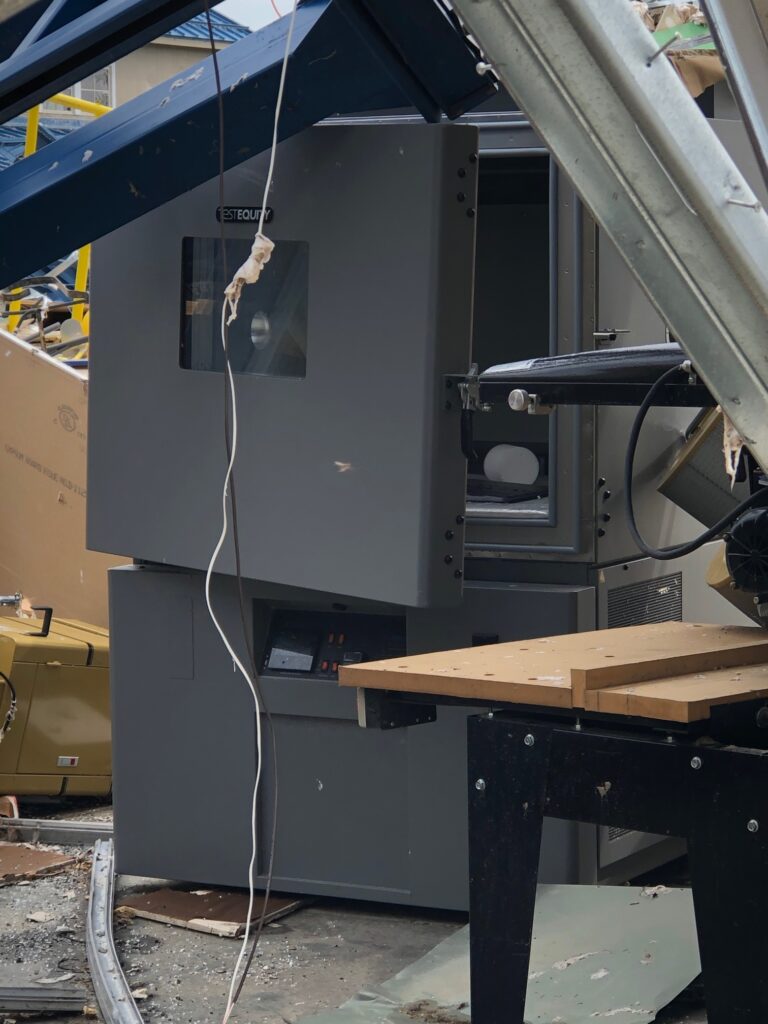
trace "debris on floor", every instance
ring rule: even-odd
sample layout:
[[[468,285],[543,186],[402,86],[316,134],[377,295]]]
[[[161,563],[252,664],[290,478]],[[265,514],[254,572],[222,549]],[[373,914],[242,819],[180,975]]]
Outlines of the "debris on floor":
[[[0,842],[0,886],[12,884],[61,873],[76,864],[76,858],[54,850],[28,844]]]
[[[0,796],[0,817],[17,818],[19,814],[18,802],[16,797],[4,795],[6,796]]]
[[[0,986],[0,1013],[58,1013],[69,1012],[86,1015],[87,1006],[87,994],[84,988],[66,987],[50,988],[42,990],[31,987],[20,987]]]
[[[189,891],[180,889],[165,888],[149,893],[133,895],[120,900],[118,910],[121,917],[131,916],[225,937],[237,938],[244,934],[247,922],[249,901],[247,892],[239,892],[211,889]],[[304,906],[308,901],[302,898],[271,895],[268,902],[265,923],[270,923]],[[263,905],[263,894],[257,892],[253,908],[252,925],[260,919]]]
[[[664,889],[664,898],[635,887],[549,886],[539,886],[525,1015],[526,1024],[566,1021],[570,1024],[591,1024],[603,1018],[622,1024],[651,1022],[701,972],[691,890]],[[386,983],[362,992],[339,1009],[311,1017],[311,1024],[400,1024],[411,1019],[427,1024],[458,1024],[469,1020],[469,929],[464,927]]]

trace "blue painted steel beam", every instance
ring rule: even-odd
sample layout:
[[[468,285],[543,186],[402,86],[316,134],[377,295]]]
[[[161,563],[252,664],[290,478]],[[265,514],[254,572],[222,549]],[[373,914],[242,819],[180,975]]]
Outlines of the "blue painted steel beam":
[[[77,5],[71,11],[83,10],[80,16],[66,21],[69,5],[58,13],[63,23],[53,30],[51,25],[46,26],[46,33],[32,48],[11,56],[0,65],[0,123],[4,122],[105,66],[156,38],[204,10],[203,0],[107,0],[95,6],[91,0],[69,0]]]
[[[218,174],[218,103],[210,57],[173,82],[163,84],[0,173],[0,286],[8,286],[61,254],[102,236]],[[469,105],[481,102],[493,88],[475,75],[476,54],[466,46],[457,54],[451,90],[442,71],[430,81],[428,64],[423,59],[416,98],[407,91],[409,76],[392,56],[388,74],[380,53],[397,42],[400,63],[410,63],[410,47],[452,47],[454,30],[431,0],[389,0],[400,7],[406,21],[416,5],[431,7],[436,17],[426,38],[402,39],[392,25],[384,42],[372,29],[349,19],[345,5],[333,0],[308,0],[297,13],[280,130],[282,140],[331,115],[403,106],[427,96],[437,103],[450,101],[454,111],[465,109],[456,91],[463,81]],[[286,18],[222,50],[219,56],[224,106],[224,165],[229,168],[268,148],[271,139],[275,101],[288,23]]]
[[[48,5],[48,0],[29,0],[24,6],[9,13],[0,4],[0,61],[6,60],[15,50],[33,26],[44,13]]]
[[[412,0],[409,4],[392,0],[337,0],[346,11],[356,8],[374,24],[388,47],[388,67],[400,65],[407,68],[413,79],[422,83],[432,97],[436,110],[454,118],[480,104],[494,92],[488,81],[476,71],[477,62],[481,60],[481,53],[474,51],[474,60],[468,61],[468,43],[454,16],[446,11],[440,2]],[[413,101],[426,118],[427,113]]]
[[[79,16],[94,6],[94,0],[85,0],[85,7],[83,7],[83,0],[49,0],[48,4],[26,33],[13,53],[18,54],[28,49],[31,45],[70,21]]]

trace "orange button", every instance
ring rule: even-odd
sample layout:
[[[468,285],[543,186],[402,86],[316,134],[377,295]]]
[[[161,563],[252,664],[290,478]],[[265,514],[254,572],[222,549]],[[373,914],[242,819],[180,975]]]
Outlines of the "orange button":
[[[321,664],[321,671],[325,672],[328,671],[329,663],[328,661],[323,661]]]
[[[328,636],[328,643],[332,645],[335,641],[335,634],[331,632]]]
[[[338,643],[340,646],[344,644],[345,640],[345,634],[341,633],[338,638]]]
[[[334,673],[337,672],[338,668],[338,663],[336,662],[334,662],[332,666],[332,670]]]

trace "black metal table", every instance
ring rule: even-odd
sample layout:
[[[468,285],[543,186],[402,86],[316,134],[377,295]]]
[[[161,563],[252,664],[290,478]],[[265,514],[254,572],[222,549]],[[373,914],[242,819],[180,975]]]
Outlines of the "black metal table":
[[[712,708],[712,720],[690,727],[593,715],[537,713],[535,709],[503,710],[468,719],[472,1024],[523,1024],[543,817],[547,816],[686,838],[709,1024],[766,1024],[768,1020],[768,986],[763,982],[768,963],[768,752],[759,746],[768,744],[768,711],[763,700]]]

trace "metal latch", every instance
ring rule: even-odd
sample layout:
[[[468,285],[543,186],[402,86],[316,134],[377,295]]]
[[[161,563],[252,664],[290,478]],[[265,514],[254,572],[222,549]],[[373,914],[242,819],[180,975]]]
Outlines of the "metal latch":
[[[627,334],[631,333],[631,329],[624,329],[612,328],[593,332],[593,339],[598,346],[600,343],[615,342],[620,334]]]
[[[473,363],[470,368],[466,376],[458,385],[463,410],[469,412],[490,412],[493,406],[489,403],[480,401],[479,372],[478,364]]]

